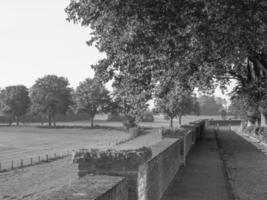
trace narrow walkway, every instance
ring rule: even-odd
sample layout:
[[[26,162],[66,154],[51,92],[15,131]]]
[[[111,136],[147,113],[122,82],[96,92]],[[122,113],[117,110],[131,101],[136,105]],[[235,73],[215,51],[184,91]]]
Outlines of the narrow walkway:
[[[198,142],[196,146],[191,151],[188,157],[186,167],[182,168],[177,174],[172,183],[168,189],[163,196],[162,200],[226,200],[230,200],[228,192],[223,168],[223,164],[220,157],[218,150],[214,132],[210,131],[207,131],[206,138]]]

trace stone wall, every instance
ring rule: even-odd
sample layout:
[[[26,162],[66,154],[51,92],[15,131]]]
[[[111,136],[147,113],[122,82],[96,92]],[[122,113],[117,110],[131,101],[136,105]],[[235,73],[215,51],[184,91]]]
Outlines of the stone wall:
[[[160,199],[182,165],[185,165],[187,155],[199,138],[200,139],[206,135],[204,135],[205,129],[205,121],[198,121],[182,127],[182,130],[164,130],[162,136],[162,141],[150,147],[151,153],[147,148],[131,151],[125,150],[121,150],[118,152],[111,150],[104,150],[107,152],[83,152],[77,160],[79,170],[84,175],[88,173],[111,175],[112,176],[123,176],[127,182],[127,188],[128,200],[160,200]],[[120,196],[123,196],[123,199],[127,200],[126,195],[119,185],[113,190],[104,194],[96,200],[112,200],[116,195],[118,200],[121,200]],[[126,186],[123,184],[122,189]],[[152,157],[148,157],[151,155],[152,153]],[[120,191],[123,193],[120,195]]]
[[[241,125],[241,120],[208,120],[208,124],[206,125],[214,126],[218,126],[216,125],[223,126],[227,126],[231,125],[233,126],[237,126]]]
[[[163,194],[175,176],[183,162],[182,147],[182,140],[178,139],[163,139],[162,143],[170,143],[170,145],[165,149],[157,155],[156,155],[151,159],[144,164],[139,167],[138,176],[138,200],[160,200]]]
[[[124,179],[123,180],[116,184],[110,189],[103,194],[102,194],[94,200],[128,200],[128,192],[127,181],[128,180]]]
[[[91,200],[128,200],[128,194],[127,183],[126,179],[122,177],[108,176],[92,176],[88,175],[78,180],[64,186],[58,190],[55,190],[48,195],[46,194],[37,199],[38,200],[86,200],[84,199]]]

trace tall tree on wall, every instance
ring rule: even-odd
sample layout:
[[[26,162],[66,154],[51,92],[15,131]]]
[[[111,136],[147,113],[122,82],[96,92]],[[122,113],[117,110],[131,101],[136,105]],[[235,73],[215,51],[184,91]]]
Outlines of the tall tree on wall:
[[[35,83],[30,90],[30,96],[32,104],[32,111],[35,113],[41,113],[45,115],[48,119],[48,124],[51,128],[53,121],[53,126],[56,126],[56,114],[65,114],[69,107],[72,103],[72,98],[71,94],[72,90],[69,86],[69,83],[67,79],[63,77],[59,77],[55,75],[47,75],[43,77],[38,79]]]
[[[14,86],[9,86],[2,90],[0,94],[0,99],[2,111],[4,113],[11,116],[11,118],[10,125],[15,119],[17,127],[19,125],[20,117],[25,114],[27,113],[29,107],[31,102],[30,101],[28,89],[24,86],[22,85],[18,85]]]
[[[155,107],[158,112],[162,112],[166,114],[170,119],[170,127],[173,127],[173,119],[176,117],[180,118],[179,119],[179,123],[181,126],[182,120],[182,116],[186,115],[187,114],[195,113],[198,109],[195,107],[199,104],[196,103],[196,99],[190,90],[185,90],[185,89],[178,86],[177,86],[174,88],[165,95],[161,97],[159,96],[156,98],[155,103]]]
[[[100,112],[104,112],[108,111],[110,102],[109,92],[101,82],[96,78],[92,79],[89,78],[84,81],[80,83],[76,90],[75,96],[75,100],[77,107],[78,111],[82,111],[88,113],[91,117],[90,116],[91,123],[91,127],[95,126],[94,125],[94,118],[96,114]]]

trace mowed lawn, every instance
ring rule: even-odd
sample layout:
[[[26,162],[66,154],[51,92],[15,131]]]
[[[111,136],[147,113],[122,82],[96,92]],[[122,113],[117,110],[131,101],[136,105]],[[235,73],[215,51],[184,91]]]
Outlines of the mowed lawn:
[[[69,151],[84,148],[110,148],[117,142],[127,139],[129,136],[122,128],[122,122],[112,122],[106,121],[104,117],[100,116],[95,120],[95,125],[106,127],[107,128],[100,128],[98,127],[94,129],[82,128],[63,128],[51,129],[34,127],[40,124],[25,124],[32,126],[10,127],[0,127],[0,161],[3,169],[4,168],[10,167],[13,159],[15,167],[21,165],[21,159],[23,159],[23,164],[29,164],[32,157],[33,162],[37,162],[39,158],[37,157],[41,156],[41,159],[45,159],[47,154],[50,157],[54,157],[56,152],[57,155],[65,154]],[[155,118],[155,122],[144,122],[139,124],[139,126],[157,128],[169,126],[169,120],[164,120],[162,115],[157,115]],[[190,122],[201,119],[218,119],[220,116],[184,116],[182,122],[183,124],[187,124]],[[86,127],[90,125],[89,121],[81,121],[77,122],[63,122],[57,124],[60,126],[77,126]],[[179,127],[178,120],[174,119],[174,127]]]
[[[30,158],[32,157],[34,162],[38,161],[38,156],[41,156],[41,159],[45,159],[47,154],[51,157],[55,155],[55,152],[58,156],[63,153],[65,154],[69,151],[77,149],[86,148],[96,148],[107,147],[114,144],[118,141],[123,140],[129,137],[127,133],[122,130],[112,129],[84,129],[80,128],[66,129],[53,129],[33,127],[0,127],[0,160],[3,169],[11,165],[11,161],[14,160],[14,165],[19,165],[22,158],[25,165],[30,162]]]

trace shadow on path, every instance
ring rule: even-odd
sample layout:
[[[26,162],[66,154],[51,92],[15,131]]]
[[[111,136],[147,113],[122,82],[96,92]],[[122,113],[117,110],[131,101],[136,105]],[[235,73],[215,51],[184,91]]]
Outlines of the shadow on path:
[[[187,161],[186,167],[182,168],[177,174],[173,181],[163,196],[162,200],[226,200],[230,199],[226,184],[224,171],[222,162],[218,150],[215,136],[214,131],[207,131],[205,139],[199,141],[189,154]]]

